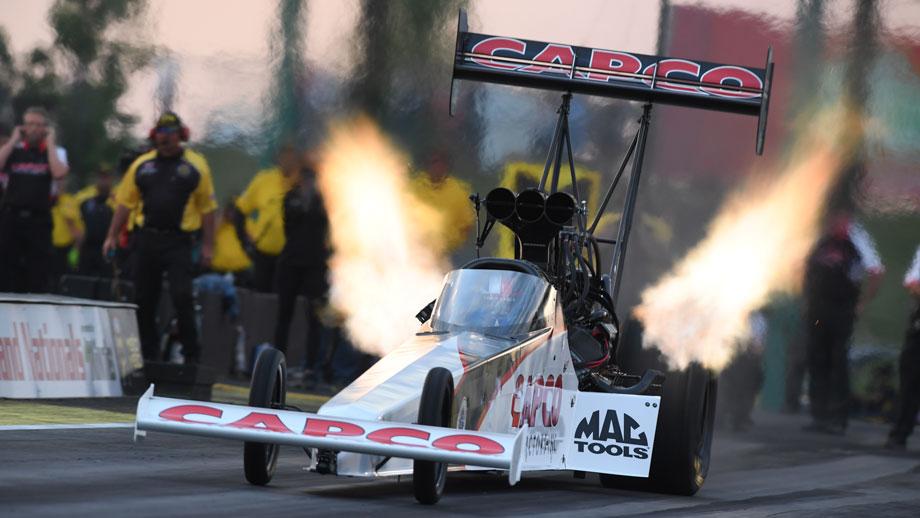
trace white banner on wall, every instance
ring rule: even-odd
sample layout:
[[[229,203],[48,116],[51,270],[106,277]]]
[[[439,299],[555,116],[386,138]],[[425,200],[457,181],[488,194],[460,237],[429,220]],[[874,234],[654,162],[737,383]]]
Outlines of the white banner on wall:
[[[0,294],[0,398],[53,398],[122,396],[122,379],[131,372],[142,367],[134,305],[110,303],[61,297]]]

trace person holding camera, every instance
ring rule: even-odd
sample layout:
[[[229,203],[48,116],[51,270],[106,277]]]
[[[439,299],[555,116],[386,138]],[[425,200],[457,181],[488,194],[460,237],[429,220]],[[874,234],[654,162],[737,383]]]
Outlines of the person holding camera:
[[[24,110],[23,125],[15,128],[10,138],[0,149],[0,168],[6,175],[7,183],[0,205],[0,292],[28,292],[39,293],[47,291],[51,251],[51,233],[52,181],[64,178],[70,172],[65,150],[57,145],[56,133],[49,123],[49,116],[46,110],[40,107],[31,107]]]

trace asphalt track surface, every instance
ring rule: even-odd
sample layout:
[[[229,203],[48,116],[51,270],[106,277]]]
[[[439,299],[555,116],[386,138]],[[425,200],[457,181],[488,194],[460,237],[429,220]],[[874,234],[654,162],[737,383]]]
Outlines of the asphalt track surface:
[[[305,455],[295,448],[284,448],[275,478],[269,487],[250,487],[243,478],[240,443],[151,433],[144,442],[134,444],[130,428],[102,429],[0,430],[0,516],[167,516],[420,515],[433,511],[414,502],[410,479],[373,481],[319,475],[303,471]],[[508,487],[503,477],[492,474],[450,474],[446,495],[436,507],[441,514],[472,516],[600,516],[623,515],[788,516],[920,516],[920,444],[916,440],[906,452],[890,452],[880,448],[886,429],[881,425],[856,421],[845,438],[814,435],[800,430],[806,419],[802,416],[756,414],[757,428],[741,435],[719,430],[715,440],[712,470],[704,488],[696,497],[679,497],[601,488],[594,475],[580,481],[567,472],[528,474],[516,487]]]

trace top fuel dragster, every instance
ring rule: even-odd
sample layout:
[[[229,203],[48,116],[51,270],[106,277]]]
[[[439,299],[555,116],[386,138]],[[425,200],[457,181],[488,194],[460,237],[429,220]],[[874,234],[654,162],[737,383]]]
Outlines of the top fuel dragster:
[[[484,206],[486,222],[477,236],[477,251],[497,222],[510,229],[516,237],[515,259],[479,258],[446,275],[440,296],[419,313],[420,330],[311,415],[285,405],[286,369],[283,353],[267,348],[255,363],[248,407],[155,397],[152,386],[137,404],[136,437],[149,430],[244,440],[244,471],[249,482],[262,486],[271,480],[281,444],[305,448],[312,469],[321,473],[368,477],[412,474],[416,499],[431,504],[441,498],[448,470],[505,470],[512,485],[527,471],[564,470],[598,473],[605,487],[633,487],[690,495],[700,488],[708,471],[715,399],[715,379],[699,366],[665,375],[651,368],[627,373],[618,357],[619,324],[615,312],[653,103],[675,104],[758,116],[756,150],[762,149],[773,64],[770,53],[761,69],[468,33],[465,14],[460,11],[453,78],[563,91],[558,121],[539,187],[516,193],[500,187],[473,201],[478,212]],[[568,125],[569,102],[574,92],[644,101],[637,132],[592,223],[578,193]],[[593,236],[599,220],[630,159],[632,168],[616,241]],[[571,179],[571,193],[558,190],[564,150]],[[614,246],[610,273],[603,273],[600,246]]]

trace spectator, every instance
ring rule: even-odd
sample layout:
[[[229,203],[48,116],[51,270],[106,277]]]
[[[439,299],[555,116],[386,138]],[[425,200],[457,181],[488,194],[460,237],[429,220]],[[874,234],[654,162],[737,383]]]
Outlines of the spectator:
[[[905,449],[908,436],[913,432],[916,422],[917,414],[920,407],[920,248],[918,246],[911,265],[904,278],[904,285],[912,299],[913,309],[909,319],[899,363],[900,398],[896,422],[889,435],[887,446],[893,449]]]
[[[69,171],[65,150],[57,145],[56,133],[49,123],[49,116],[42,107],[29,107],[23,115],[23,125],[15,128],[10,139],[0,149],[0,168],[7,176],[7,184],[0,206],[0,292],[9,291],[45,292],[47,287],[51,239],[51,180],[64,178]]]
[[[294,185],[284,197],[283,210],[285,238],[285,245],[279,259],[276,283],[276,291],[279,297],[279,309],[275,335],[275,347],[286,353],[290,326],[297,297],[302,294],[307,298],[307,349],[304,381],[308,385],[317,381],[315,371],[318,367],[318,355],[324,330],[319,314],[324,304],[327,291],[328,228],[329,224],[322,196],[317,186],[315,162],[307,155],[302,171],[291,176]]]
[[[285,245],[285,231],[283,217],[283,205],[286,193],[291,189],[293,178],[299,174],[300,162],[295,147],[285,144],[278,153],[277,166],[258,172],[235,204],[239,212],[235,219],[238,238],[247,251],[254,265],[252,285],[257,292],[272,292],[277,260]]]
[[[215,200],[210,170],[204,156],[182,146],[188,139],[188,130],[174,112],[165,112],[159,119],[152,133],[155,149],[139,157],[127,171],[116,194],[117,206],[103,248],[104,256],[115,250],[120,231],[126,224],[133,209],[140,207],[144,222],[136,231],[135,297],[138,307],[138,318],[142,352],[145,360],[154,362],[159,356],[160,338],[157,331],[156,316],[164,271],[167,277],[171,297],[178,323],[178,331],[186,363],[198,363],[199,353],[192,284],[193,257],[193,237],[198,230],[202,230],[201,262],[209,266],[213,253]]]
[[[130,212],[127,222],[119,232],[116,250],[112,255],[113,267],[113,272],[118,279],[133,279],[135,272],[134,264],[136,257],[134,250],[134,239],[133,232],[134,228],[143,225],[143,214],[139,205]],[[150,151],[149,146],[144,146],[133,149],[126,150],[119,159],[119,178],[113,187],[113,193],[118,193],[122,181],[127,171],[136,159]]]
[[[97,175],[91,195],[81,202],[78,209],[85,229],[79,252],[79,265],[78,270],[81,275],[97,277],[110,277],[112,273],[111,267],[107,264],[102,255],[102,249],[113,215],[114,200],[111,195],[113,180],[111,171],[102,168]]]
[[[53,204],[51,209],[52,225],[52,251],[50,267],[49,284],[51,291],[56,292],[62,276],[72,271],[70,257],[75,244],[81,242],[83,235],[83,230],[79,212],[79,208],[74,196],[66,191],[65,179],[53,182],[52,193]]]
[[[785,358],[784,401],[782,409],[783,413],[796,414],[801,411],[801,398],[808,365],[806,341],[803,326],[803,311],[800,297],[784,297],[775,304],[771,314],[771,332],[782,333],[781,339],[784,344]]]
[[[753,425],[751,415],[757,397],[763,385],[763,354],[767,332],[767,322],[762,312],[758,311],[751,314],[749,318],[750,338],[740,345],[737,353],[728,366],[721,372],[719,380],[720,394],[718,405],[720,422],[737,432],[745,431]]]
[[[866,300],[873,296],[884,270],[871,239],[864,229],[852,220],[849,214],[838,212],[830,216],[827,230],[813,249],[807,261],[804,287],[810,405],[813,422],[807,430],[840,435],[844,433],[848,422],[849,402],[849,380],[848,351],[855,320]],[[862,293],[863,280],[868,275],[867,289]]]
[[[235,200],[230,200],[222,209],[220,218],[215,235],[214,256],[211,265],[211,270],[217,273],[239,275],[252,267],[252,263],[238,238],[234,224]]]

